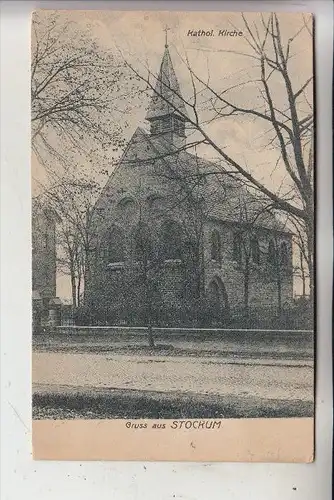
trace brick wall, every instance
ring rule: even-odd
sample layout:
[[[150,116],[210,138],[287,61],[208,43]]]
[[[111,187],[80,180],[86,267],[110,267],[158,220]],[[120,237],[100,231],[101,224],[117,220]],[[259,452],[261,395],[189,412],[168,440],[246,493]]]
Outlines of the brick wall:
[[[32,289],[39,292],[42,297],[50,298],[56,296],[56,253],[55,230],[55,222],[52,216],[33,204],[32,217]]]
[[[233,225],[216,222],[208,222],[205,227],[205,256],[206,268],[205,279],[207,286],[213,278],[217,277],[221,279],[225,286],[231,309],[242,307],[244,300],[245,264],[240,265],[233,260],[233,237],[237,228]],[[249,303],[255,307],[270,306],[276,303],[278,290],[277,279],[277,274],[273,273],[272,268],[268,265],[267,252],[268,245],[274,234],[269,230],[258,229],[256,233],[260,246],[260,265],[252,263],[250,266],[249,289]],[[281,233],[275,236],[279,242],[285,241],[288,247],[289,259],[288,266],[281,270],[281,278],[280,276],[282,303],[291,303],[293,298],[292,254],[292,247],[291,236],[285,233]],[[211,261],[210,250],[210,235],[213,230],[217,230],[221,237],[222,260],[221,264]]]
[[[183,245],[196,225],[196,215],[184,205],[175,203],[175,186],[154,174],[162,167],[161,160],[155,160],[154,167],[149,159],[152,155],[151,146],[139,135],[138,142],[129,146],[122,163],[111,178],[99,203],[95,222],[96,234],[96,249],[91,256],[91,278],[86,287],[86,303],[94,302],[105,306],[122,303],[130,309],[131,304],[141,303],[143,291],[139,285],[134,285],[137,271],[133,267],[131,252],[134,229],[139,221],[146,224],[154,248],[158,249],[162,223],[168,218],[177,221],[183,230],[183,234],[188,233],[183,239]],[[244,300],[244,278],[243,267],[233,261],[233,236],[238,224],[205,218],[203,229],[204,262],[204,280],[206,289],[212,280],[218,278],[225,288],[231,312],[242,308]],[[292,301],[292,255],[291,236],[258,228],[256,234],[259,241],[261,258],[259,266],[252,263],[249,284],[249,301],[252,306],[261,307],[273,305],[277,299],[277,286],[267,262],[267,250],[269,241],[274,235],[277,241],[286,241],[289,255],[289,264],[282,275],[281,286],[283,303]],[[153,277],[157,307],[180,309],[184,303],[184,269],[178,264],[169,263],[162,265],[160,261],[158,266],[154,265],[151,270]],[[124,265],[122,269],[111,271],[101,257],[101,240],[114,224],[122,231],[124,242]],[[214,229],[219,232],[221,243],[221,262],[212,262],[211,257],[211,234]]]

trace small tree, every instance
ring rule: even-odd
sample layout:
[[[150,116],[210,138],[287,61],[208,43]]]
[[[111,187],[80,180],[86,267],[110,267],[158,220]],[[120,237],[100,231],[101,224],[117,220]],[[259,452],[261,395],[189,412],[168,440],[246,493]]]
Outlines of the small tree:
[[[45,205],[57,215],[56,235],[57,249],[57,263],[59,272],[70,277],[72,301],[74,307],[80,306],[85,284],[89,279],[89,256],[94,244],[92,233],[93,215],[96,198],[100,188],[94,181],[88,181],[85,179],[78,180],[75,176],[68,175],[62,178],[61,182],[56,183],[50,188],[45,190],[36,198]]]
[[[295,277],[301,281],[302,291],[301,296],[305,302],[306,297],[308,296],[307,291],[307,283],[309,278],[308,269],[307,263],[306,263],[303,252],[300,247],[297,240],[296,244],[298,248],[298,254],[297,258],[298,260],[295,266],[294,267],[294,273]]]
[[[141,198],[142,194],[140,184],[136,193],[136,211],[131,234],[127,236],[128,247],[125,252],[124,243],[119,241],[122,236],[115,230],[113,224],[108,223],[102,212],[101,226],[98,232],[100,241],[98,245],[100,254],[105,253],[106,257],[103,261],[103,265],[108,276],[108,283],[106,286],[105,297],[101,289],[101,297],[102,302],[113,300],[113,309],[118,319],[123,318],[125,314],[128,321],[143,324],[147,327],[148,345],[154,347],[153,325],[158,304],[157,285],[162,267],[158,250],[153,248],[152,236],[149,232],[149,222]],[[94,222],[91,229],[96,234],[96,212]],[[117,248],[121,242],[123,248]],[[109,235],[106,240],[103,234]],[[96,289],[95,293],[99,294],[100,292]]]
[[[261,248],[259,242],[258,232],[263,218],[268,218],[272,219],[272,214],[270,214],[270,206],[264,203],[263,199],[251,195],[245,190],[241,188],[238,208],[239,210],[239,219],[237,225],[237,229],[234,235],[233,248],[233,257],[238,266],[243,276],[243,300],[244,316],[246,320],[249,319],[250,311],[250,295],[251,281],[254,274],[261,277],[261,270],[260,265],[263,265]]]
[[[135,245],[134,252],[135,261],[134,265],[139,267],[134,271],[136,279],[140,284],[143,291],[143,297],[142,297],[144,312],[144,320],[147,327],[148,341],[150,347],[154,347],[153,325],[152,324],[153,308],[155,296],[155,288],[154,283],[157,271],[156,262],[153,263],[154,258],[152,248],[152,244],[146,226],[143,222],[141,212],[135,236],[134,247]]]
[[[166,154],[157,154],[155,159],[157,163],[152,176],[165,186],[169,203],[165,205],[161,215],[166,219],[170,217],[178,221],[182,235],[182,267],[184,278],[184,291],[183,298],[184,306],[189,307],[197,319],[197,323],[201,323],[203,312],[207,320],[206,311],[208,304],[205,276],[205,269],[212,257],[205,252],[205,225],[217,206],[225,199],[225,179],[218,174],[216,176],[211,172],[210,178],[206,177],[207,163],[196,154],[187,155],[187,151],[181,151],[177,149],[174,153],[170,151]],[[185,150],[192,146],[188,145]]]
[[[294,270],[295,277],[301,281],[302,289],[302,295],[303,299],[310,295],[310,276],[309,271],[311,263],[310,262],[309,249],[307,244],[306,229],[303,221],[295,218],[289,218],[289,223],[293,229],[294,235],[294,244],[296,251]],[[313,308],[313,304],[309,300],[309,306]]]

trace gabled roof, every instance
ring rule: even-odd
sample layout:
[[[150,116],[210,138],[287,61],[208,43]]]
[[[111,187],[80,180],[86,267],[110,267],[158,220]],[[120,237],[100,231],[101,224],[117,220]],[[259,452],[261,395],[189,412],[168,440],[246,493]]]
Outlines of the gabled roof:
[[[182,173],[185,177],[189,175],[193,183],[197,184],[202,173],[202,181],[196,191],[207,203],[206,215],[224,222],[244,224],[282,232],[289,233],[285,226],[267,207],[267,203],[255,196],[239,181],[226,174],[222,174],[221,166],[214,162],[207,160],[189,152],[191,148],[186,147],[179,149],[171,144],[162,136],[155,137],[151,136],[141,129],[140,132],[142,139],[150,143],[155,154],[154,159],[161,159],[171,172],[177,172],[178,168],[182,169]],[[148,157],[152,160],[152,154]]]
[[[161,64],[159,73],[155,87],[154,93],[151,99],[147,112],[146,119],[149,120],[173,113],[178,114],[176,110],[179,110],[180,114],[188,117],[184,101],[181,95],[180,87],[175,73],[169,51],[168,46],[166,45]]]
[[[274,214],[266,209],[266,204],[253,195],[241,182],[222,172],[220,165],[190,153],[190,147],[185,146],[180,149],[166,140],[164,136],[152,136],[143,129],[138,127],[132,137],[119,164],[107,182],[104,192],[112,185],[114,176],[119,169],[130,167],[136,169],[136,175],[141,176],[140,168],[148,163],[156,162],[156,175],[163,174],[161,178],[162,185],[168,183],[168,175],[164,175],[169,172],[171,179],[171,183],[175,188],[180,181],[198,184],[196,188],[198,196],[205,201],[207,206],[205,211],[208,218],[213,218],[219,221],[243,225],[254,225],[254,227],[272,230],[279,232],[290,233],[287,229],[277,218]],[[203,182],[198,183],[201,173]],[[176,178],[180,173],[180,179]],[[104,194],[100,198],[101,202]]]

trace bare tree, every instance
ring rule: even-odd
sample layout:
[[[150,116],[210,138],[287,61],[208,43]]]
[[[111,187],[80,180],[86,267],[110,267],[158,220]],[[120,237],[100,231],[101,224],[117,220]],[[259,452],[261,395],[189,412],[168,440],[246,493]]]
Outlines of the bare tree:
[[[127,74],[126,68],[109,53],[104,50],[74,22],[64,20],[64,13],[38,11],[34,13],[32,23],[31,102],[32,148],[39,162],[43,166],[47,180],[42,185],[39,179],[34,179],[40,198],[58,214],[57,237],[58,271],[70,275],[73,306],[79,306],[89,272],[87,265],[90,248],[90,226],[100,181],[107,174],[113,162],[111,155],[124,145],[123,131],[127,121],[118,124],[117,116],[127,112],[127,100],[132,91],[131,75]],[[81,162],[87,162],[89,174],[85,174],[85,167]],[[117,109],[115,105],[117,96]]]
[[[139,218],[135,236],[134,247],[135,262],[134,264],[137,269],[135,269],[134,276],[138,285],[138,281],[143,292],[143,296],[144,320],[147,327],[149,347],[155,347],[152,321],[154,302],[156,295],[154,286],[159,266],[153,252],[152,244],[142,213],[141,206],[139,206]]]
[[[296,262],[294,267],[295,277],[301,280],[302,286],[302,296],[304,299],[310,295],[310,277],[309,272],[311,264],[309,253],[309,248],[307,244],[306,228],[305,227],[304,221],[290,216],[289,221],[290,226],[293,228],[294,236],[294,244],[297,251],[296,254]],[[312,307],[312,302],[310,303],[311,307]]]
[[[58,252],[57,261],[57,269],[59,274],[68,275],[70,278],[71,286],[72,304],[74,308],[80,306],[82,290],[82,285],[84,269],[83,253],[80,239],[74,227],[68,224],[66,220],[61,219],[56,232]]]
[[[62,178],[60,182],[52,184],[51,188],[44,190],[38,198],[52,210],[57,216],[56,238],[57,242],[57,258],[58,270],[61,274],[70,275],[73,307],[80,306],[82,296],[84,292],[84,287],[89,278],[89,256],[94,244],[92,237],[92,227],[95,202],[100,188],[97,183],[83,179],[80,180],[76,177],[69,174]]]
[[[191,129],[199,134],[198,143],[210,146],[221,161],[220,167],[221,173],[241,179],[245,184],[265,196],[277,209],[303,221],[306,230],[310,283],[310,292],[312,298],[314,285],[313,272],[314,218],[313,159],[313,124],[312,85],[313,78],[310,74],[303,83],[296,85],[291,70],[296,56],[293,52],[294,41],[303,33],[307,33],[312,38],[311,19],[303,17],[300,29],[286,40],[282,33],[279,14],[258,14],[258,21],[253,24],[249,24],[247,15],[241,15],[244,25],[245,38],[250,51],[244,53],[234,52],[238,56],[252,59],[258,76],[223,90],[212,88],[209,73],[206,79],[197,74],[192,68],[188,58],[185,59],[193,89],[193,96],[187,100],[177,93],[178,102],[183,101],[189,111],[186,116],[175,104],[175,90],[168,87],[168,92],[159,92],[160,87],[156,85],[156,76],[149,71],[147,76],[127,63],[137,77],[146,83],[148,90],[154,92],[167,102],[170,107],[186,121]],[[228,152],[226,146],[212,135],[208,126],[214,121],[238,117],[237,116],[249,117],[261,123],[264,131],[268,137],[268,146],[277,150],[277,163],[284,169],[287,189],[283,191],[281,185],[276,191],[270,188],[234,156]],[[252,101],[258,103],[248,107],[238,102],[241,87],[245,93],[247,84],[252,86],[258,90]],[[276,98],[275,85],[278,81],[283,82],[284,95],[279,103]],[[277,165],[273,164],[271,168],[275,169]],[[205,100],[200,98],[205,94]]]
[[[250,293],[252,281],[256,276],[259,279],[263,278],[267,279],[268,271],[278,288],[278,308],[281,312],[281,292],[282,282],[284,277],[283,273],[278,273],[281,268],[273,268],[273,263],[277,261],[269,259],[267,247],[262,241],[264,233],[269,230],[271,234],[271,238],[275,243],[275,257],[277,248],[279,253],[279,246],[282,240],[281,235],[286,229],[283,221],[279,219],[279,212],[273,208],[273,204],[261,195],[255,196],[251,194],[244,188],[240,186],[240,194],[237,209],[239,213],[238,220],[236,224],[233,241],[233,258],[243,276],[243,303],[244,317],[249,319],[251,302],[250,301]],[[288,253],[285,258],[288,260]]]
[[[192,317],[197,319],[197,323],[201,323],[201,317],[205,312],[208,305],[208,300],[206,287],[205,270],[211,257],[210,251],[205,252],[205,225],[216,206],[222,203],[225,196],[225,190],[224,179],[220,176],[210,176],[210,183],[206,177],[207,163],[195,154],[190,156],[186,154],[181,155],[179,150],[171,155],[159,157],[160,163],[154,170],[153,177],[158,179],[163,186],[169,185],[169,203],[164,205],[162,214],[165,219],[174,218],[179,225],[182,236],[182,264],[184,284],[183,297],[186,307],[190,307]],[[220,249],[217,248],[217,266],[220,262]]]
[[[216,261],[217,265],[221,265],[221,250],[219,242],[214,243],[206,241],[204,234],[205,226],[210,217],[217,212],[217,208],[225,205],[225,217],[229,212],[235,219],[235,232],[236,238],[234,251],[239,271],[243,274],[244,296],[244,316],[249,317],[251,279],[256,273],[260,276],[264,272],[260,265],[262,258],[259,242],[259,230],[264,222],[266,228],[268,222],[279,245],[280,241],[276,234],[285,229],[285,225],[276,218],[275,204],[259,193],[250,193],[241,181],[233,180],[228,180],[227,176],[212,170],[212,165],[196,155],[190,155],[184,150],[177,150],[163,154],[158,152],[154,158],[156,162],[152,175],[164,186],[169,185],[170,201],[168,205],[164,204],[161,215],[166,218],[175,216],[181,226],[184,237],[185,250],[183,254],[184,280],[190,291],[191,298],[194,303],[193,314],[199,318],[210,301],[206,287],[205,270],[209,262]],[[271,267],[270,272],[278,287],[282,285],[283,273],[278,274],[279,267],[273,275]],[[278,289],[278,309],[281,310],[281,291]],[[266,272],[269,266],[264,265]],[[233,187],[232,192],[228,189]]]
[[[299,248],[297,260],[298,259],[297,263],[294,267],[294,274],[296,278],[301,280],[302,287],[302,291],[301,295],[304,301],[306,299],[308,295],[307,290],[307,285],[309,278],[308,272],[308,268],[301,246],[298,239],[296,239],[296,244]]]
[[[147,327],[148,344],[152,349],[155,345],[153,333],[153,327],[159,300],[158,285],[163,267],[161,263],[161,256],[157,247],[154,243],[149,230],[150,221],[147,216],[146,207],[141,198],[141,188],[139,184],[136,194],[136,211],[134,223],[131,233],[128,237],[129,246],[126,253],[123,247],[124,243],[112,224],[105,220],[98,221],[105,227],[105,231],[100,231],[98,236],[99,242],[97,246],[98,253],[97,258],[99,262],[101,254],[105,254],[104,263],[105,271],[108,275],[108,284],[106,294],[101,290],[97,293],[105,307],[112,297],[112,321],[125,317],[130,324],[133,320],[136,324],[143,324]],[[96,234],[96,217],[100,215],[95,214],[95,221],[91,231]],[[96,260],[94,265],[101,265]],[[87,300],[89,305],[90,298],[88,295]]]
[[[193,307],[191,312],[200,315],[200,301],[204,300],[205,295],[204,272],[204,234],[203,227],[207,208],[203,202],[206,197],[202,187],[198,185],[198,176],[189,178],[187,174],[195,166],[184,163],[177,156],[156,165],[151,173],[154,178],[158,177],[161,185],[165,187],[162,204],[158,207],[150,205],[156,201],[154,195],[147,198],[147,193],[140,183],[132,195],[136,200],[135,218],[132,222],[135,229],[127,238],[130,251],[122,268],[121,278],[118,273],[119,262],[106,264],[110,274],[109,285],[114,281],[115,296],[113,300],[114,307],[126,310],[128,322],[133,317],[147,326],[149,346],[154,347],[153,326],[156,320],[165,317],[166,323],[174,319],[169,316],[169,312],[163,304],[161,287],[164,286],[166,269],[173,266],[180,282],[174,291],[179,297],[173,309],[173,315],[177,314],[178,307],[185,301],[194,300],[198,307]],[[114,239],[106,239],[106,244],[117,247],[119,235],[108,226],[107,230]],[[110,252],[114,260],[124,259],[124,252]],[[158,229],[152,233],[149,228],[153,225]],[[160,223],[153,222],[156,216]],[[158,205],[162,202],[158,195]],[[113,296],[111,290],[108,296]]]
[[[233,259],[237,262],[238,268],[242,273],[243,277],[244,298],[243,303],[245,320],[249,318],[249,299],[252,273],[257,271],[256,267],[260,264],[261,257],[259,243],[256,232],[256,221],[263,212],[263,208],[262,210],[257,206],[255,211],[253,207],[249,207],[250,201],[246,202],[245,198],[240,197],[239,208],[239,217],[237,229],[234,235],[233,248]],[[258,200],[250,200],[257,203],[258,206]]]
[[[126,112],[126,100],[130,91],[130,79],[126,75],[126,69],[110,53],[105,51],[91,38],[87,38],[74,22],[64,21],[57,12],[52,13],[40,11],[34,13],[32,23],[31,102],[32,148],[41,163],[45,164],[49,156],[59,162],[68,163],[67,150],[82,151],[87,155],[87,142],[90,149],[98,147],[105,149],[110,147],[117,148],[123,145],[122,130],[110,111],[117,113],[115,105],[115,95],[117,95],[118,108],[122,108],[122,101]]]

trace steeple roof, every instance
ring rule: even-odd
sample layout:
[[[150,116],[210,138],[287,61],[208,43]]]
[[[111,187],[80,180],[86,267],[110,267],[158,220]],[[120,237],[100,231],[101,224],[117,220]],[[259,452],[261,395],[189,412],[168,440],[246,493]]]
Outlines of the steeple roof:
[[[160,70],[155,87],[155,90],[150,102],[147,113],[146,118],[148,120],[175,113],[185,117],[188,116],[184,102],[182,98],[179,85],[173,66],[169,51],[168,45],[166,44],[160,68]]]

